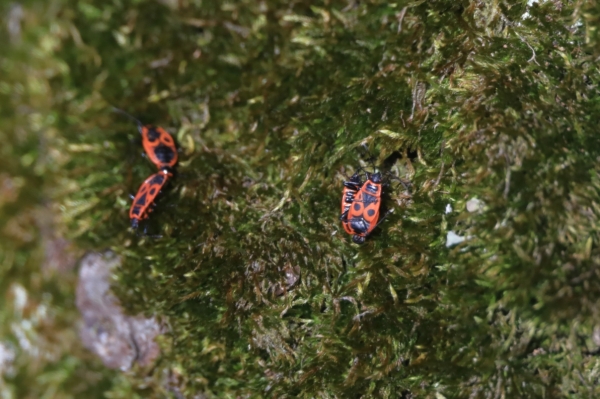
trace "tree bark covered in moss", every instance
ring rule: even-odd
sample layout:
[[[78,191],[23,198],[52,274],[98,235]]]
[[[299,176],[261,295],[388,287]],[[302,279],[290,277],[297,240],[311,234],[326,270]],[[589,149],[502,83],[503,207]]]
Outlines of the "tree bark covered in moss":
[[[590,1],[492,2],[461,0],[379,2],[313,1],[140,1],[134,3],[54,0],[44,6],[25,6],[22,43],[12,44],[8,65],[26,65],[39,73],[43,96],[14,66],[1,89],[5,104],[28,104],[40,117],[1,125],[6,140],[17,144],[19,128],[47,141],[40,153],[54,156],[43,172],[26,180],[26,187],[42,186],[60,211],[59,227],[82,249],[111,249],[124,259],[113,288],[128,311],[167,318],[171,330],[161,341],[163,353],[154,370],[138,370],[107,389],[114,394],[137,391],[142,397],[168,395],[164,377],[187,398],[199,393],[211,397],[590,397],[597,393],[598,308],[599,142],[596,130],[600,114],[598,95],[598,6]],[[136,126],[109,111],[114,105],[173,132],[181,150],[177,176],[166,190],[147,224],[148,233],[163,235],[160,239],[136,236],[128,230],[128,196],[155,169],[142,155]],[[376,157],[375,165],[412,183],[410,192],[394,182],[385,189],[384,207],[393,211],[362,247],[354,246],[337,221],[343,178],[359,167],[365,146]],[[17,165],[28,150],[16,145],[6,157]],[[450,230],[467,239],[451,249],[445,244]],[[21,53],[28,47],[47,51],[44,59]],[[300,281],[290,287],[285,273],[299,269]],[[43,76],[44,60],[52,60],[54,73]],[[464,206],[475,198],[481,206],[471,213]],[[25,177],[24,169],[16,166],[7,173]],[[10,220],[10,212],[2,210],[2,222]],[[30,96],[22,100],[18,83]]]

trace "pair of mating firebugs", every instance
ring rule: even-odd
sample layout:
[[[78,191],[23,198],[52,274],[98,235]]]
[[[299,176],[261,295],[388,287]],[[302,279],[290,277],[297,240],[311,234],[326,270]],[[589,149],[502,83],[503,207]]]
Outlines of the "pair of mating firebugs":
[[[177,149],[174,141],[170,134],[162,128],[143,124],[139,120],[122,110],[114,108],[114,110],[126,116],[135,122],[142,137],[143,147],[151,162],[155,164],[159,171],[146,179],[141,186],[133,199],[133,203],[130,209],[130,219],[132,228],[137,228],[140,221],[148,217],[157,196],[168,181],[173,175],[173,169],[178,159]],[[366,182],[362,182],[360,170],[350,177],[349,181],[345,181],[342,197],[340,219],[346,232],[351,235],[354,242],[361,245],[383,219],[379,220],[382,189],[382,177],[380,172],[372,173],[365,172]]]
[[[344,229],[347,233],[352,235],[353,242],[359,244],[363,244],[366,239],[383,219],[379,220],[382,189],[382,175],[378,172],[373,173],[365,172],[366,179],[363,184],[360,169],[350,177],[349,181],[345,181],[342,195],[340,219]]]
[[[150,161],[155,164],[159,171],[149,177],[143,182],[133,200],[129,215],[132,228],[136,229],[140,221],[148,217],[148,213],[152,211],[152,206],[158,194],[172,176],[178,157],[177,149],[174,141],[172,137],[167,131],[160,127],[142,124],[139,120],[122,110],[115,108],[113,110],[126,116],[137,124],[138,130],[142,137],[142,145]]]

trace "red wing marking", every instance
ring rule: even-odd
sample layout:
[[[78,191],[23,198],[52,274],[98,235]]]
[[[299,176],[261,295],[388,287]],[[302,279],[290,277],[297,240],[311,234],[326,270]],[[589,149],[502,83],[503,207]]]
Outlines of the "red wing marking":
[[[169,133],[160,127],[148,126],[141,127],[142,143],[144,148],[149,158],[159,169],[168,168],[172,168],[177,163],[178,157],[177,150],[173,139]]]
[[[367,180],[356,194],[352,203],[349,208],[347,220],[349,226],[343,225],[348,233],[364,237],[371,233],[377,224],[379,216],[381,185],[373,182],[371,180]]]
[[[146,218],[150,211],[149,207],[153,204],[155,199],[167,181],[169,175],[162,172],[160,172],[151,176],[143,182],[134,198],[133,203],[130,209],[130,219],[135,219],[140,220]]]

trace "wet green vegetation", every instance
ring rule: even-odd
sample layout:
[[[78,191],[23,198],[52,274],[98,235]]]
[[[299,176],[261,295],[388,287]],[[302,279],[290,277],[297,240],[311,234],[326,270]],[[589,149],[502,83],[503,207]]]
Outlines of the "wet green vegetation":
[[[0,310],[0,343],[16,354],[13,364],[1,370],[0,391],[10,398],[131,397],[236,397],[410,398],[593,397],[598,393],[600,333],[599,167],[598,26],[600,8],[592,2],[546,1],[527,6],[527,1],[482,2],[473,0],[407,1],[144,1],[53,0],[0,6],[6,18],[0,37],[0,131],[2,162],[0,177],[0,284],[5,299]],[[67,255],[50,262],[48,252],[59,236],[72,241],[71,258],[89,250],[110,249],[123,258],[112,287],[129,313],[159,316],[169,328],[160,341],[163,352],[153,367],[125,372],[109,371],[76,343],[75,274]],[[393,211],[362,247],[354,245],[338,221],[342,181],[365,161],[364,149],[375,156],[378,167],[412,183],[409,191],[392,181],[384,196],[384,207]],[[144,228],[158,239],[128,231],[129,197],[156,168],[143,156],[136,125],[111,111],[111,106],[121,107],[146,123],[159,124],[174,134],[180,149],[178,170]],[[445,247],[450,230],[468,239],[455,247]],[[465,208],[476,197],[480,206]]]

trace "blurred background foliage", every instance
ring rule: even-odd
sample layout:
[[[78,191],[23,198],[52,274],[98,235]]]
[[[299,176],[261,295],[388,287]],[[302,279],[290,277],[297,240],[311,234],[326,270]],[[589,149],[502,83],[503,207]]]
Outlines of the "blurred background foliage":
[[[0,316],[0,392],[3,398],[321,397],[448,398],[560,397],[587,398],[600,394],[599,173],[599,5],[589,0],[509,0],[367,1],[50,0],[2,3],[3,27],[0,31],[0,285],[3,295]],[[87,251],[109,248],[123,259],[112,286],[127,312],[166,319],[167,332],[159,339],[163,353],[152,367],[122,371],[109,370],[77,341],[78,315],[74,305],[77,258]],[[128,231],[129,197],[155,168],[143,157],[135,125],[109,110],[114,105],[173,133],[181,149],[178,171],[145,227],[157,239]],[[343,180],[365,161],[365,147],[380,168],[412,183],[410,191],[390,180],[383,207],[393,211],[363,247],[354,246],[337,221]],[[448,233],[466,238],[460,245],[446,247]]]

